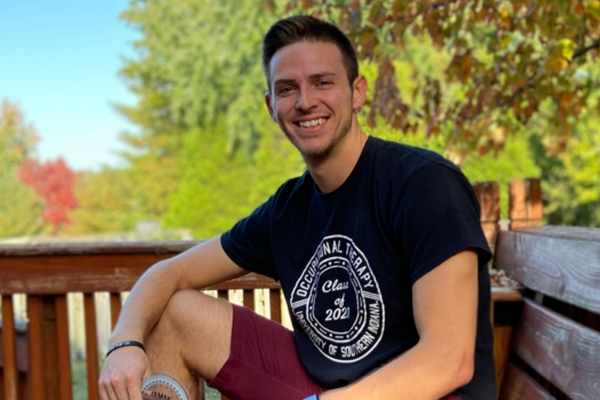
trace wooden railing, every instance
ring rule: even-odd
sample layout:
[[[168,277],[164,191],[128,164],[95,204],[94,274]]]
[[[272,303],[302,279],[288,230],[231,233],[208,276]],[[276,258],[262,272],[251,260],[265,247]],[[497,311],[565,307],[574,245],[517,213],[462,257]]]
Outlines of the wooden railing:
[[[87,379],[87,399],[98,399],[99,348],[95,298],[94,293],[109,292],[111,323],[113,327],[121,309],[121,293],[128,291],[136,280],[147,267],[160,260],[182,252],[197,243],[192,241],[162,242],[83,243],[58,243],[39,245],[0,245],[0,289],[2,308],[2,319],[0,357],[0,400],[47,399],[71,400],[73,395],[67,300],[68,293],[82,293],[84,306],[85,352]],[[542,221],[541,192],[538,179],[513,181],[509,191],[510,225],[514,227],[537,225]],[[250,274],[206,289],[217,291],[219,297],[228,298],[228,289],[243,290],[243,304],[254,309],[255,289],[269,289],[270,319],[282,322],[281,293],[277,283],[260,275]],[[496,182],[473,185],[482,207],[481,222],[489,242],[493,245],[499,229],[500,210],[499,201],[500,187]],[[15,326],[13,294],[27,294],[27,328]],[[502,356],[505,352],[507,332],[502,326],[496,325],[496,353],[499,371],[503,371]],[[501,302],[520,300],[520,293],[503,288],[493,288],[493,306]]]

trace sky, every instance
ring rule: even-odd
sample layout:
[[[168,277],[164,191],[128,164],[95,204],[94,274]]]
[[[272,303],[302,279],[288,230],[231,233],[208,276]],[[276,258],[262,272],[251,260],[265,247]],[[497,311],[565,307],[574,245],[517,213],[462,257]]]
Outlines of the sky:
[[[38,145],[38,155],[41,160],[50,160],[62,157],[74,169],[97,169],[104,165],[118,165],[120,160],[116,152],[125,147],[118,139],[120,131],[136,131],[134,127],[115,111],[112,105],[116,103],[133,104],[136,100],[128,90],[126,83],[117,75],[125,57],[133,58],[132,42],[137,36],[136,32],[119,19],[119,14],[129,5],[127,0],[84,1],[80,0],[34,0],[18,1],[0,0],[0,99],[7,99],[18,104],[24,113],[26,121],[34,125],[41,139]]]

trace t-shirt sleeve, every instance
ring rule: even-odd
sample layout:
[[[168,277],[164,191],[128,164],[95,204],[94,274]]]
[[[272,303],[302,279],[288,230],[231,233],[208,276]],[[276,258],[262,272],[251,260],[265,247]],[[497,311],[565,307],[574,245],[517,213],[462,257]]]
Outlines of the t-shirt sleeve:
[[[478,253],[480,267],[490,260],[491,254],[480,224],[480,208],[470,183],[458,169],[438,163],[431,163],[415,172],[408,181],[399,204],[395,211],[394,224],[404,254],[407,255],[408,275],[412,284],[447,259],[464,250],[472,250]]]
[[[271,247],[271,218],[275,197],[273,196],[256,209],[248,216],[239,221],[228,231],[221,235],[221,244],[226,254],[239,266],[246,270],[263,274],[278,279],[274,270]]]

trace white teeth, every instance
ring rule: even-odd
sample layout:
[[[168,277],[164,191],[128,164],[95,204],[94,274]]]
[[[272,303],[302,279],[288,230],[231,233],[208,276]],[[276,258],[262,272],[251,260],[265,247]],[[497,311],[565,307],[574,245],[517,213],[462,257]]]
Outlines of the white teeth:
[[[325,119],[321,118],[318,118],[318,119],[307,121],[303,121],[299,122],[299,124],[300,126],[305,128],[312,127],[320,125],[324,123]]]

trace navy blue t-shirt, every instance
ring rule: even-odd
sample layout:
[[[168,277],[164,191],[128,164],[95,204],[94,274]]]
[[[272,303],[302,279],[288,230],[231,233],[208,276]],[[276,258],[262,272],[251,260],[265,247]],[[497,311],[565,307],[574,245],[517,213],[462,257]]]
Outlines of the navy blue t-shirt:
[[[350,383],[408,350],[419,341],[413,315],[412,286],[417,280],[450,257],[468,248],[479,254],[479,300],[475,378],[456,392],[466,398],[491,399],[495,397],[495,375],[492,354],[492,336],[489,318],[490,291],[487,264],[490,253],[480,225],[478,203],[468,181],[454,165],[433,152],[369,137],[351,174],[339,188],[330,193],[322,194],[308,173],[284,183],[272,197],[221,237],[222,246],[230,258],[242,268],[269,276],[280,281],[291,315],[298,354],[309,375],[324,388],[340,387]]]

